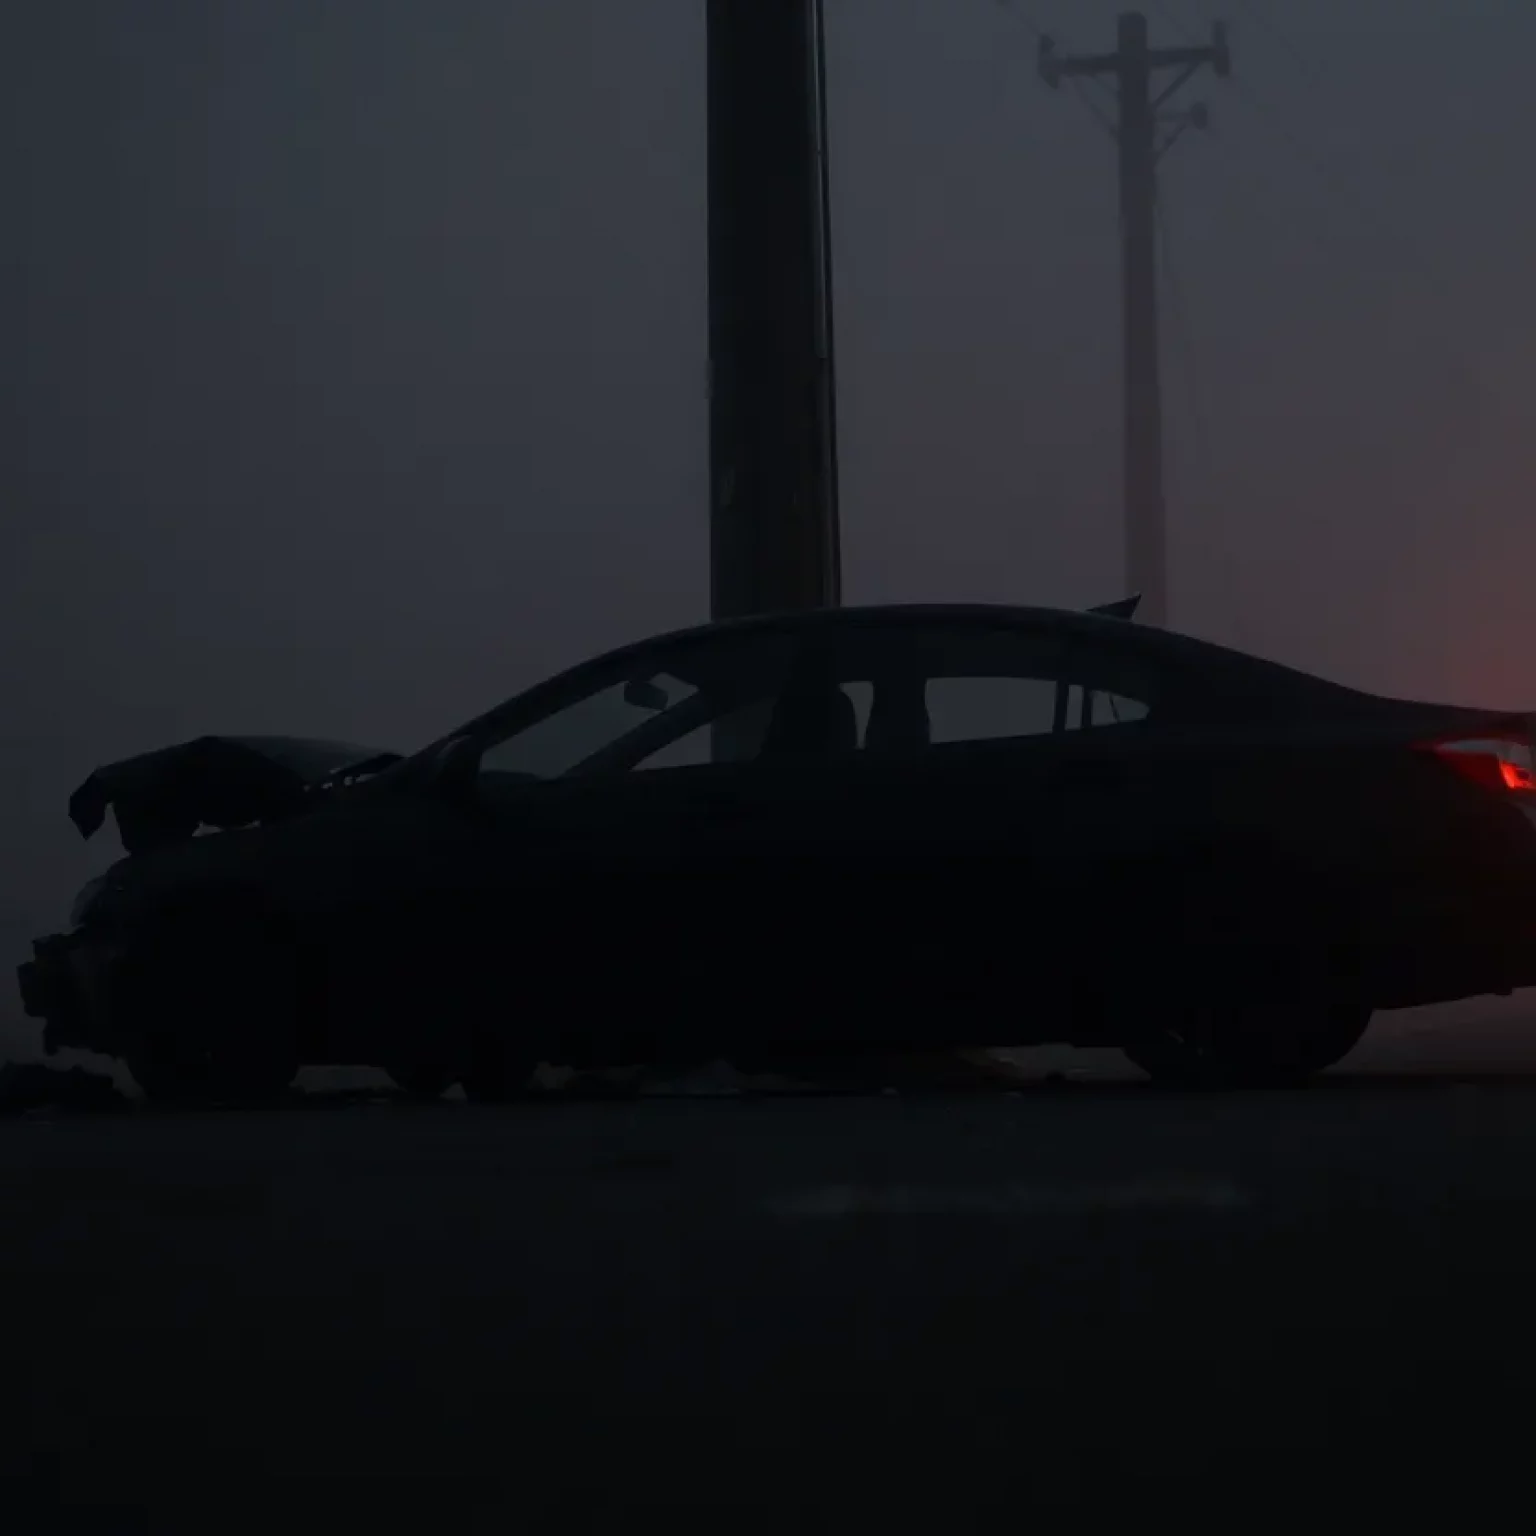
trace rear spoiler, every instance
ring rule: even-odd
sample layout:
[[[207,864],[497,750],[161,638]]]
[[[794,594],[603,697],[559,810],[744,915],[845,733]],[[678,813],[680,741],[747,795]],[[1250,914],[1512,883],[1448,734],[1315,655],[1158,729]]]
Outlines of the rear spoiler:
[[[1133,618],[1140,601],[1139,593],[1114,602],[1090,608],[1089,613],[1099,616],[1129,620]]]

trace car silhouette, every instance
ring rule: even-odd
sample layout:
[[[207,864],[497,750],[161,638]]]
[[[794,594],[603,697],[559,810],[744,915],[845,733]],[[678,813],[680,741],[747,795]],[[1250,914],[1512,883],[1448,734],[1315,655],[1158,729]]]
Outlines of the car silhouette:
[[[1126,604],[1099,611],[932,605],[840,609],[744,619],[653,637],[581,663],[406,756],[326,743],[212,736],[98,770],[75,794],[70,811],[87,836],[113,812],[129,853],[81,893],[68,932],[37,940],[20,989],[49,1046],[117,1055],[152,1097],[242,1099],[280,1091],[302,1064],[371,1063],[425,1097],[458,1082],[479,1102],[517,1096],[540,1061],[588,1068],[728,1059],[745,1067],[1057,1043],[1119,1047],[1156,1079],[1183,1085],[1297,1084],[1347,1055],[1375,1012],[1536,984],[1536,806],[1531,716],[1378,697],[1190,637],[1134,624]]]

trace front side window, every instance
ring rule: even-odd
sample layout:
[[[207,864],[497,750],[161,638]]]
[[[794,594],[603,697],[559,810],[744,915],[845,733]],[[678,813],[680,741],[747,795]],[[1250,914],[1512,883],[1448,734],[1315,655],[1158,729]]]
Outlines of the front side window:
[[[675,736],[640,759],[634,766],[642,770],[694,767],[725,760],[748,761],[757,757],[771,718],[775,699],[765,698],[750,701],[691,727],[682,736]]]

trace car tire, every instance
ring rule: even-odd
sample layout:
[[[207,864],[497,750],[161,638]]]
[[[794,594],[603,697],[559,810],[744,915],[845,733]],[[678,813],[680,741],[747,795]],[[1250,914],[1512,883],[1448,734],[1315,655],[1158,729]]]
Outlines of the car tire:
[[[135,1083],[146,1100],[161,1105],[195,1105],[215,1095],[209,1063],[197,1054],[180,1050],[176,1042],[158,1033],[136,1043],[126,1054],[125,1063]]]
[[[503,1104],[526,1097],[532,1076],[539,1063],[537,1057],[519,1048],[516,1042],[508,1038],[505,1030],[487,1026],[476,1029],[470,1041],[469,1058],[460,1077],[466,1098],[471,1104],[492,1105]]]
[[[1342,1060],[1359,1044],[1369,1025],[1373,1010],[1356,1002],[1307,1006],[1202,1010],[1181,1026],[1124,1046],[1126,1057],[1159,1085],[1186,1089],[1299,1087]]]
[[[452,1069],[437,1063],[415,1063],[387,1068],[387,1074],[398,1089],[409,1099],[419,1102],[432,1102],[440,1099],[457,1080]]]
[[[299,1069],[298,1016],[302,993],[297,949],[264,924],[236,914],[222,921],[203,916],[166,922],[139,947],[125,986],[124,1023],[130,1041],[123,1053],[127,1067],[147,1099],[165,1103],[265,1103],[283,1096]]]

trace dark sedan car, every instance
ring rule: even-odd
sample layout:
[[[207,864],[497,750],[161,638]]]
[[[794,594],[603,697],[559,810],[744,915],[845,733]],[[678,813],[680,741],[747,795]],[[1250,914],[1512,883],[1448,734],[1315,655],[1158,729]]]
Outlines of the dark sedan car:
[[[28,1011],[47,1020],[47,1043],[118,1054],[151,1095],[251,1095],[284,1086],[301,1063],[372,1063],[428,1095],[457,1080],[479,1101],[514,1095],[540,1060],[585,1067],[730,1058],[743,1066],[1055,1042],[1120,1046],[1155,1078],[1200,1084],[1296,1082],[1336,1062],[1358,1042],[1373,1011],[1536,985],[1536,836],[1531,717],[1381,698],[1105,612],[933,606],[838,610],[710,625],[626,646],[533,688],[413,756],[212,738],[102,770],[71,807],[87,832],[113,808],[131,853],[83,892],[69,933],[39,941],[21,980]]]

